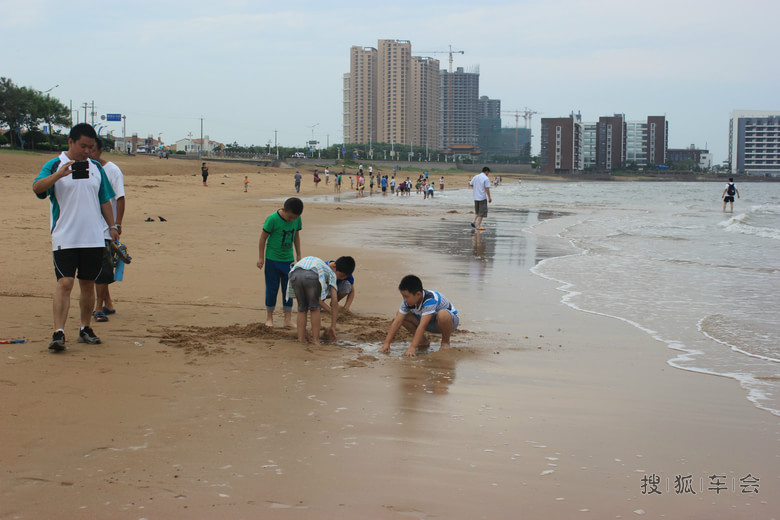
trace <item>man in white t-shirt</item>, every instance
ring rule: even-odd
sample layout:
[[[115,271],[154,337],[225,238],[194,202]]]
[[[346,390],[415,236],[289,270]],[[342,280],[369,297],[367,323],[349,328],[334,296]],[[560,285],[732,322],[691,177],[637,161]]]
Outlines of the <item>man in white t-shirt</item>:
[[[125,192],[122,171],[115,163],[102,159],[103,146],[102,141],[99,137],[95,141],[96,145],[89,157],[101,164],[116,196],[110,200],[115,223],[120,235],[122,234],[122,223],[125,211]],[[100,322],[108,321],[107,315],[114,314],[115,310],[108,286],[115,281],[114,270],[108,250],[104,249],[103,267],[100,276],[95,280],[96,300],[93,315],[95,321]],[[108,226],[106,225],[104,236],[107,244],[111,239]]]
[[[49,348],[56,353],[65,350],[64,330],[70,306],[70,298],[77,272],[80,286],[80,311],[81,327],[78,337],[79,342],[94,344],[102,342],[90,328],[91,314],[95,296],[94,281],[100,274],[105,246],[104,231],[107,223],[111,240],[118,240],[119,232],[114,220],[110,202],[115,194],[101,164],[88,158],[97,137],[94,127],[82,122],[71,129],[68,141],[69,149],[58,157],[47,162],[33,184],[33,191],[39,199],[50,198],[50,228],[52,239],[53,259],[57,285],[53,300],[53,314],[55,330]]]
[[[487,217],[488,211],[488,203],[492,203],[492,199],[490,193],[490,180],[488,176],[490,169],[484,166],[481,173],[472,178],[469,184],[473,189],[473,195],[475,212],[475,216],[470,226],[479,230],[483,230],[482,223],[483,218]]]

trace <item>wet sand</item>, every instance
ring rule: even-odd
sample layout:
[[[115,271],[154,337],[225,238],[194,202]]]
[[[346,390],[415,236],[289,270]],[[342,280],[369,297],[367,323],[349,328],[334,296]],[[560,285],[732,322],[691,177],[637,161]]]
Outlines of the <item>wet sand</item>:
[[[527,272],[538,259],[566,251],[553,237],[568,215],[556,215],[537,236],[475,237],[459,228],[469,212],[437,214],[436,210],[307,203],[303,214],[302,253],[328,258],[349,253],[358,260],[356,311],[339,325],[339,345],[309,347],[296,343],[294,331],[264,328],[263,275],[255,266],[260,225],[292,190],[292,171],[212,162],[208,189],[201,186],[197,162],[116,157],[126,176],[128,207],[123,236],[134,258],[122,282],[112,287],[118,311],[109,322],[92,325],[104,344],[92,347],[76,343],[76,289],[66,332],[70,349],[60,356],[48,353],[54,278],[50,264],[47,204],[31,193],[31,182],[47,157],[0,154],[0,179],[3,189],[0,271],[3,338],[27,337],[29,343],[3,346],[0,384],[2,399],[0,518],[526,518],[777,518],[777,419],[752,407],[731,380],[689,374],[668,367],[666,349],[624,322],[578,312],[563,305],[553,283]],[[453,336],[453,350],[429,353],[414,359],[401,358],[405,345],[399,341],[389,357],[375,353],[400,302],[395,286],[406,272],[418,272],[430,287],[446,293],[462,313],[461,330]],[[379,235],[379,242],[360,239],[368,230],[412,217],[434,228],[441,240],[429,248]],[[674,479],[676,475],[692,475],[695,493],[675,494]],[[758,493],[743,493],[739,479],[749,474],[760,477]],[[643,478],[658,474],[660,493],[643,493]],[[724,475],[728,491],[710,492],[710,475]],[[315,194],[310,176],[305,176],[302,197]],[[243,193],[243,175],[250,176],[249,193]]]

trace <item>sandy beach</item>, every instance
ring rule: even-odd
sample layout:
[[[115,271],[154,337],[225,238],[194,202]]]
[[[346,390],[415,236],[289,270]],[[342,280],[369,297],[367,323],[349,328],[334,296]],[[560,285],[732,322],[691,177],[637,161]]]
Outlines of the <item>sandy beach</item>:
[[[527,290],[512,303],[520,335],[492,329],[479,301],[491,292],[453,301],[463,314],[451,350],[439,352],[436,336],[430,354],[403,359],[403,335],[388,357],[359,346],[381,342],[400,303],[397,282],[409,271],[437,281],[436,290],[457,292],[436,254],[399,248],[361,247],[359,237],[373,226],[411,215],[423,221],[470,220],[470,207],[452,215],[427,205],[414,208],[311,202],[306,198],[334,192],[323,182],[315,189],[310,168],[304,168],[302,254],[328,258],[351,254],[356,260],[357,299],[338,327],[340,343],[313,347],[297,343],[295,330],[264,328],[264,280],[256,266],[261,223],[293,193],[293,169],[210,161],[209,188],[202,187],[198,161],[107,154],[124,171],[128,205],[121,236],[133,257],[123,281],[110,287],[118,312],[106,323],[92,324],[103,344],[92,346],[76,343],[78,287],[74,291],[67,328],[68,351],[53,355],[47,348],[52,331],[51,302],[56,281],[51,264],[48,206],[31,192],[32,182],[50,155],[1,152],[0,173],[3,194],[0,269],[0,339],[26,338],[26,344],[1,344],[0,519],[143,519],[213,518],[470,519],[629,518],[780,519],[778,418],[751,405],[733,380],[684,372],[667,365],[669,354],[649,337],[625,322],[573,310],[562,304],[555,282],[519,271]],[[461,189],[469,175],[447,172],[447,189]],[[688,485],[676,493],[677,476]],[[341,197],[352,196],[347,180]],[[250,179],[248,193],[243,192],[244,175]]]

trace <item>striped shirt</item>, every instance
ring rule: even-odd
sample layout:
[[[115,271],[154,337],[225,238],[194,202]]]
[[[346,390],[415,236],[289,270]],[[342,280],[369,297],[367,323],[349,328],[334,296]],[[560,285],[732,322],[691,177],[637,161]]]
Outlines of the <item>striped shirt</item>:
[[[404,300],[399,310],[403,314],[407,314],[411,313],[419,318],[425,315],[435,314],[444,308],[452,314],[456,316],[458,312],[445,296],[436,291],[430,290],[423,290],[423,297],[418,305],[414,307],[408,306]]]

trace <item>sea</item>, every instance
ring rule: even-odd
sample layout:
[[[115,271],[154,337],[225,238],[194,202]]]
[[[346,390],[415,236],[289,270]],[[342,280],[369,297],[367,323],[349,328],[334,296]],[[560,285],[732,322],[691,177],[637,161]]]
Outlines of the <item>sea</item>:
[[[313,200],[338,204],[392,205],[403,209],[409,216],[375,225],[357,234],[363,247],[437,253],[442,259],[434,270],[439,288],[444,280],[458,277],[458,292],[483,298],[481,327],[516,333],[512,311],[529,298],[517,281],[519,269],[553,281],[561,292],[561,302],[578,311],[611,317],[631,324],[656,340],[659,348],[668,349],[668,364],[680,370],[731,378],[738,381],[752,404],[780,417],[780,182],[736,182],[741,197],[735,201],[733,213],[723,212],[721,196],[725,182],[660,182],[640,181],[568,182],[506,180],[492,189],[493,201],[483,232],[470,231],[472,195],[467,185],[448,186],[428,201],[414,192],[408,197],[378,195],[358,197],[347,187],[337,196],[326,185]],[[346,238],[364,225],[350,222],[344,226]],[[498,285],[506,289],[497,296],[489,289]]]

